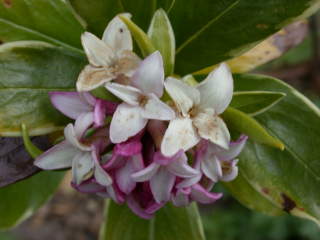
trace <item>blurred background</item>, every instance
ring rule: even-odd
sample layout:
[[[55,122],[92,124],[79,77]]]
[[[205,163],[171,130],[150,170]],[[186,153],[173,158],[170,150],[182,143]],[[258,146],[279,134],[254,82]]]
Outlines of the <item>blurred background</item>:
[[[57,194],[42,208],[31,218],[20,225],[14,230],[7,232],[0,232],[0,240],[96,240],[103,214],[103,200],[98,197],[77,193],[69,187],[68,179],[61,186]],[[320,240],[320,228],[312,222],[287,215],[276,217],[267,216],[250,210],[242,206],[225,191],[222,185],[215,186],[215,191],[221,191],[225,193],[224,198],[213,205],[207,206],[200,206],[200,210],[203,217],[205,232],[208,240],[278,240]],[[278,59],[266,64],[254,71],[255,72],[270,75],[282,79],[300,90],[320,107],[320,13],[309,19],[309,23],[296,30],[286,41],[289,46],[298,39],[303,39],[300,44],[290,50]]]

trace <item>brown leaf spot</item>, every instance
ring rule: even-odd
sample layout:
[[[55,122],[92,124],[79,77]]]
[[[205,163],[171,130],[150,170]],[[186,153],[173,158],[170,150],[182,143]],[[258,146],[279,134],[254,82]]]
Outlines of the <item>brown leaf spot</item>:
[[[261,188],[262,192],[268,195],[270,193],[270,189],[266,188],[262,188],[262,190]]]
[[[7,8],[11,8],[12,6],[12,0],[3,0],[3,5]]]
[[[290,213],[290,211],[294,209],[297,205],[296,204],[290,197],[283,193],[281,193],[281,196],[283,200],[282,204],[283,208],[283,210],[289,213]]]
[[[258,24],[257,23],[256,28],[263,30],[270,28],[269,27],[269,25],[265,24]]]

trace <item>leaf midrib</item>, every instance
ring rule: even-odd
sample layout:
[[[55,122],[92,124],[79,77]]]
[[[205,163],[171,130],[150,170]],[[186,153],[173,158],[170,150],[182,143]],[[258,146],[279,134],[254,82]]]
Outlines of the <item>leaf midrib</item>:
[[[188,38],[188,39],[179,46],[176,51],[176,55],[177,55],[188,45],[197,38],[213,24],[216,22],[226,14],[237,5],[240,1],[241,0],[237,0],[231,4],[223,11],[220,14],[213,18],[199,30]]]
[[[0,23],[1,21],[4,23],[10,25],[14,28],[36,35],[40,36],[41,38],[45,39],[49,42],[54,43],[57,45],[59,45],[71,50],[79,53],[84,54],[84,51],[69,44],[63,42],[57,39],[42,33],[33,29],[31,29],[13,22],[3,18],[0,18]]]

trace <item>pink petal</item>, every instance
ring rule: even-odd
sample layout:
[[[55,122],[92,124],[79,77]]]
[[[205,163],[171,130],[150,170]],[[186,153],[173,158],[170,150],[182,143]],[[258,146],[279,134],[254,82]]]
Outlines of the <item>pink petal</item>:
[[[75,92],[50,92],[49,95],[52,103],[56,109],[57,109],[65,115],[72,119],[76,119],[78,117],[83,113],[92,112],[93,110],[93,105],[85,99],[87,98],[82,95],[82,94]]]
[[[113,150],[116,154],[123,156],[127,156],[127,157],[139,154],[142,150],[142,143],[138,140],[130,140],[130,139],[127,141],[122,143],[116,144]]]
[[[154,216],[153,215],[146,212],[140,205],[138,201],[131,195],[130,194],[127,198],[127,203],[129,208],[137,215],[142,218],[146,219],[150,219]]]
[[[204,204],[207,204],[212,203],[221,198],[223,194],[221,193],[213,193],[209,192],[203,188],[200,184],[195,184],[197,185],[192,186],[191,197],[194,201]]]
[[[164,80],[164,73],[163,62],[162,57],[159,51],[156,51],[141,62],[140,66],[134,74],[132,78],[132,85],[141,90],[144,94],[148,94],[153,93],[160,98],[163,94]]]
[[[228,150],[223,150],[216,153],[217,157],[221,160],[230,160],[235,158],[240,154],[244,147],[248,138],[247,136],[243,135],[236,141],[230,143],[229,148]]]
[[[74,130],[77,138],[80,139],[92,124],[94,120],[94,114],[91,112],[87,112],[89,113],[84,113],[82,114],[76,119],[74,127]]]
[[[118,187],[119,185],[120,190],[126,194],[128,194],[132,192],[136,185],[136,182],[131,178],[132,173],[136,172],[136,170],[134,167],[134,163],[132,158],[127,158],[126,163],[125,165],[116,171],[116,175],[115,175],[117,183]]]
[[[196,170],[189,166],[187,162],[187,158],[186,154],[182,154],[182,156],[176,159],[168,164],[167,169],[172,173],[177,176],[185,178],[194,177],[198,175],[199,175],[199,171]]]
[[[201,163],[201,168],[205,175],[210,179],[215,182],[219,182],[218,181],[222,176],[222,168],[221,164],[219,160],[216,156],[209,155],[204,158]]]
[[[88,180],[83,182],[79,185],[76,185],[76,184],[72,182],[71,184],[72,186],[73,187],[80,192],[85,193],[95,193],[103,191],[105,188],[106,187],[102,186],[94,181],[92,180]]]
[[[195,176],[190,178],[186,178],[182,181],[176,185],[177,186],[175,187],[180,189],[190,187],[196,184],[200,181],[202,177],[202,173],[199,173],[199,174]]]
[[[136,182],[144,182],[149,180],[155,175],[158,170],[160,166],[161,165],[159,165],[155,163],[151,163],[150,165],[143,169],[131,175],[133,180]]]

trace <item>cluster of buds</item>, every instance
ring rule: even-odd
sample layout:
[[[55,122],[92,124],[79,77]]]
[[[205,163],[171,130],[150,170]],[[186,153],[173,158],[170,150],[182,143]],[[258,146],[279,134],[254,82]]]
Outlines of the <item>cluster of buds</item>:
[[[205,204],[214,202],[223,194],[210,192],[217,181],[231,181],[237,176],[238,170],[236,157],[244,147],[247,137],[242,135],[236,142],[231,142],[227,126],[219,115],[229,106],[233,93],[233,78],[226,64],[222,64],[212,72],[200,84],[192,86],[181,80],[171,77],[165,79],[163,61],[160,52],[154,52],[142,61],[132,50],[132,39],[129,30],[119,18],[115,17],[109,24],[101,40],[92,34],[87,32],[82,35],[82,41],[89,63],[80,74],[77,84],[77,92],[51,92],[50,97],[53,105],[66,116],[76,121],[67,125],[64,131],[65,140],[54,146],[36,159],[35,165],[46,170],[72,168],[72,186],[80,192],[92,193],[111,199],[120,204],[126,203],[136,214],[143,218],[151,218],[155,212],[170,201],[176,206],[185,206],[194,201]],[[113,102],[95,97],[88,92],[98,87],[103,87],[120,100]]]

